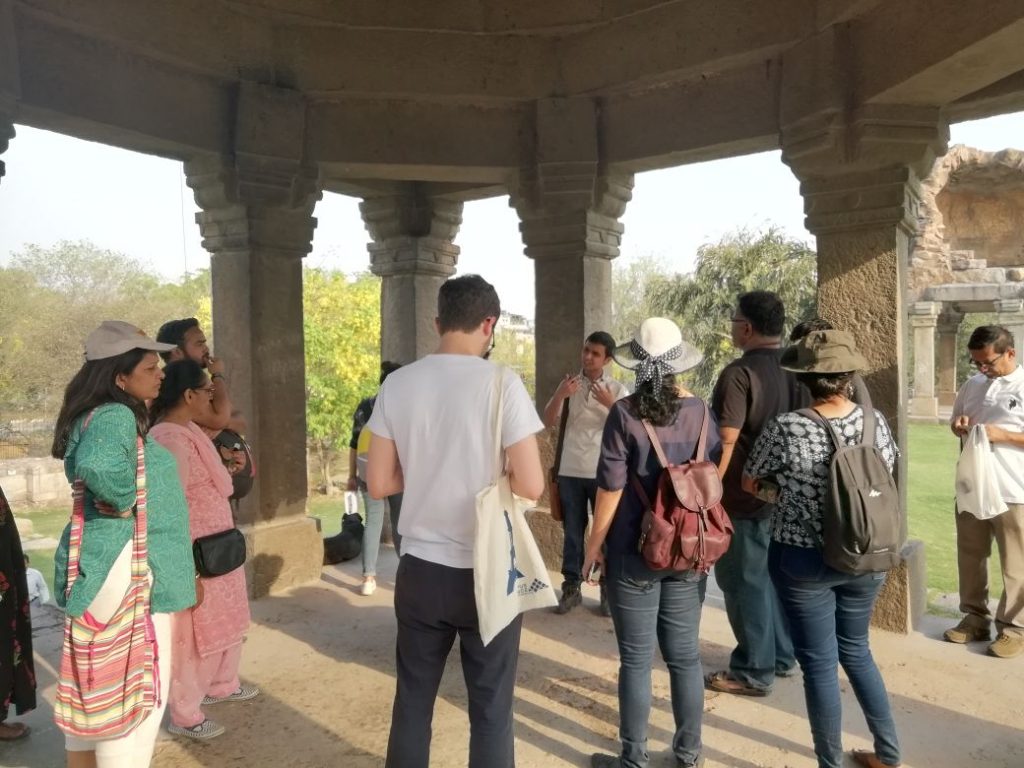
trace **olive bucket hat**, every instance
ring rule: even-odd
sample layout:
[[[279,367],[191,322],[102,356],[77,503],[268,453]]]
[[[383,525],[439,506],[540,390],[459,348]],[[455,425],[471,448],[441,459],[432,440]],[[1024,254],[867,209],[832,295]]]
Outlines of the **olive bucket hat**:
[[[780,362],[782,368],[788,371],[827,374],[844,373],[864,369],[867,365],[865,358],[857,351],[852,334],[838,330],[824,330],[811,332],[783,352]]]

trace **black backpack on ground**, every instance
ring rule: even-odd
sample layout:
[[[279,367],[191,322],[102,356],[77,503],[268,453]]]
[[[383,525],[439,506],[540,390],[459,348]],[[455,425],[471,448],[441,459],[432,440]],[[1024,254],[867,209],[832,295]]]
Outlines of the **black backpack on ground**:
[[[881,453],[875,445],[876,416],[869,399],[863,403],[863,432],[860,442],[851,446],[846,444],[830,421],[811,408],[797,411],[826,429],[835,449],[829,470],[829,493],[822,508],[822,549],[824,563],[839,571],[856,575],[890,570],[900,563],[902,519],[898,490],[893,477]],[[806,523],[809,532],[814,533]]]

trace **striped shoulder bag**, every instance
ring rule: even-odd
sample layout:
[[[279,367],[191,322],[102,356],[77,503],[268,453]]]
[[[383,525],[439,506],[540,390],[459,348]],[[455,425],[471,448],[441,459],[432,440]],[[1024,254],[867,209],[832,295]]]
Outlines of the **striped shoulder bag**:
[[[157,707],[160,687],[156,641],[150,613],[150,586],[148,570],[144,441],[138,436],[137,493],[130,584],[116,611],[106,624],[100,624],[86,611],[83,617],[66,616],[64,638],[53,720],[64,733],[81,738],[104,739],[118,738],[131,732]],[[70,593],[78,574],[84,522],[85,486],[81,479],[75,479],[71,524],[66,595]]]

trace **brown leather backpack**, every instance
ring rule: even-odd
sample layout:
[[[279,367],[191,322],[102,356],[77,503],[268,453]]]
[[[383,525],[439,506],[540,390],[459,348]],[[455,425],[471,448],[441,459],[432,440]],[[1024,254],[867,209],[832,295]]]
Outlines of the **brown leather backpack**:
[[[639,549],[647,564],[653,570],[699,571],[706,574],[711,567],[728,549],[734,529],[726,511],[721,504],[722,486],[716,465],[707,458],[707,432],[710,419],[707,404],[702,402],[704,413],[699,440],[693,457],[683,464],[675,465],[669,463],[652,425],[646,419],[642,422],[662,468],[653,500],[649,498],[637,476],[632,474],[633,487],[646,508],[642,524]]]

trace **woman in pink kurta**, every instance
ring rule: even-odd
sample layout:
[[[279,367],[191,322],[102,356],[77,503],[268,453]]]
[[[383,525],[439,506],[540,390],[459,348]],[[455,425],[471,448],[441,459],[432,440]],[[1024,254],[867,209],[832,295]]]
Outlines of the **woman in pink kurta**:
[[[224,732],[224,728],[205,717],[201,706],[224,701],[239,701],[254,698],[259,692],[257,688],[239,683],[238,671],[243,641],[250,619],[244,568],[238,568],[222,576],[198,579],[199,601],[194,608],[173,615],[172,632],[174,647],[169,704],[171,733],[195,739],[211,739]],[[168,363],[158,397],[150,408],[155,423],[149,434],[175,456],[189,509],[190,531],[192,540],[233,528],[234,523],[228,499],[233,490],[231,479],[210,439],[196,423],[209,416],[213,388],[204,370],[190,359]]]

